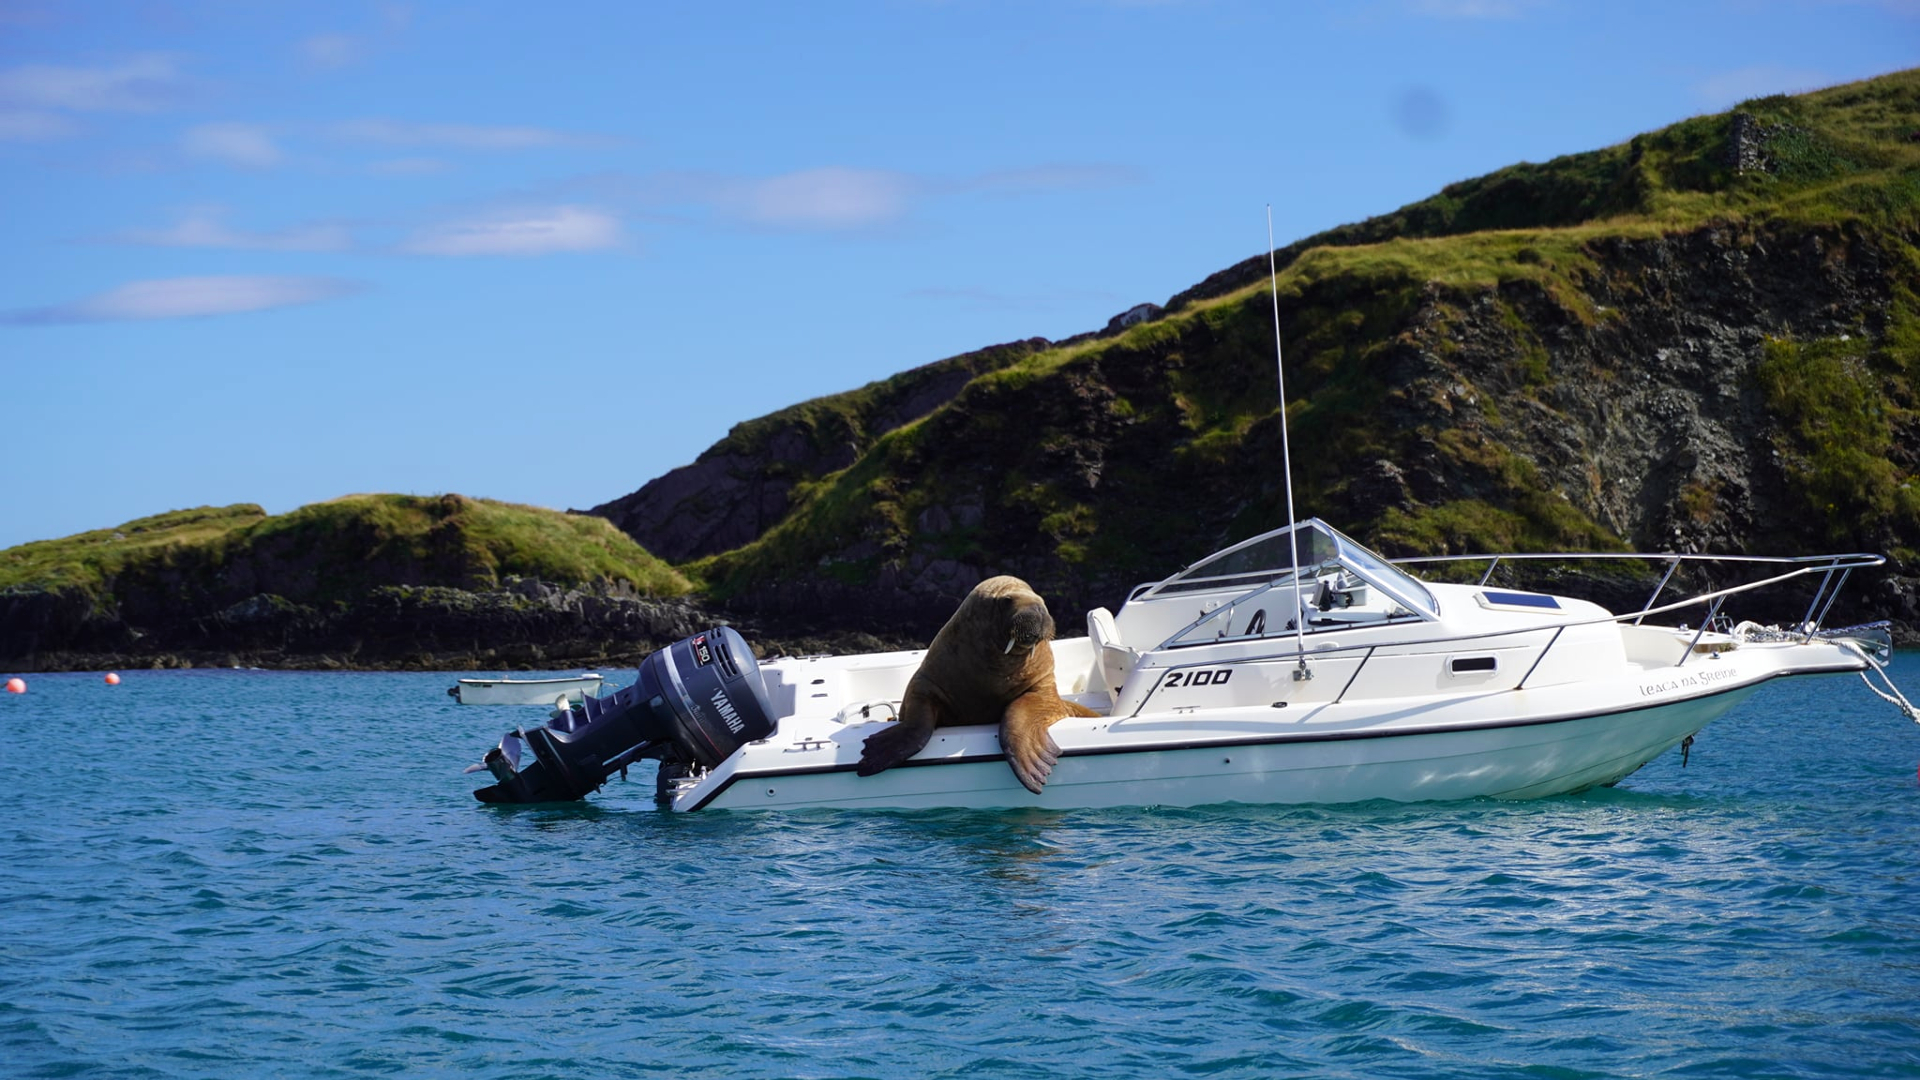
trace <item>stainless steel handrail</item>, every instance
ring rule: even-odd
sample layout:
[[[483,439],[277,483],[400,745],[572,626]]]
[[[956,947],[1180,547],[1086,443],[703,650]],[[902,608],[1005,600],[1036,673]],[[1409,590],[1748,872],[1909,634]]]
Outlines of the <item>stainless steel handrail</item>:
[[[1497,555],[1416,555],[1387,560],[1399,567],[1413,563],[1475,563],[1481,559],[1556,559],[1565,563],[1590,559],[1639,559],[1648,563],[1664,563],[1669,560],[1693,563],[1820,563],[1813,571],[1824,571],[1829,562],[1838,571],[1885,565],[1887,557],[1869,552],[1849,552],[1838,555],[1705,555],[1689,552],[1502,552]]]
[[[1647,612],[1663,591],[1680,564],[1679,558],[1669,559],[1667,570],[1654,590],[1650,595],[1640,614],[1635,620],[1635,625],[1639,625]]]
[[[1645,552],[1511,552],[1471,554],[1403,557],[1387,560],[1397,565],[1491,560],[1547,560],[1568,561],[1591,560],[1617,560],[1768,563],[1772,564],[1833,563],[1836,569],[1869,567],[1883,565],[1886,560],[1885,556],[1871,553],[1849,553],[1807,556],[1765,556],[1666,552],[1649,553]],[[1841,560],[1860,560],[1847,563]]]
[[[1708,591],[1673,603],[1632,613],[1528,626],[1447,637],[1443,639],[1419,638],[1341,645],[1304,652],[1295,649],[1279,650],[1254,659],[1264,660],[1327,657],[1366,648],[1393,648],[1405,645],[1430,644],[1435,640],[1470,641],[1628,620],[1638,621],[1646,616],[1663,614],[1702,604],[1712,604],[1717,611],[1718,601],[1733,595],[1754,591],[1805,575],[1827,573],[1834,569],[1850,569],[1884,565],[1885,556],[1860,553],[1825,556],[1786,557],[1603,553],[1558,554],[1547,553],[1502,555],[1430,556],[1393,560],[1397,563],[1461,561],[1488,558],[1555,559],[1565,561],[1581,559],[1680,559],[1690,561],[1735,561],[1787,565],[1802,564],[1789,571],[1749,583]],[[1224,643],[1214,640],[1175,644],[1171,638],[1143,656],[1199,647],[1209,647]]]

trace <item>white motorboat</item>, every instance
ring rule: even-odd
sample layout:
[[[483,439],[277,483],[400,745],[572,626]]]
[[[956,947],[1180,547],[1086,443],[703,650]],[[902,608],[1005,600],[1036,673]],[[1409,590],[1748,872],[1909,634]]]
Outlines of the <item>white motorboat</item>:
[[[600,692],[605,680],[599,673],[584,673],[576,676],[535,679],[494,679],[462,678],[446,692],[459,703],[467,705],[554,705],[562,700],[577,702]]]
[[[1545,556],[1475,556],[1489,565],[1477,585],[1422,580],[1314,518],[1229,547],[1164,580],[1137,588],[1117,612],[1089,612],[1087,636],[1052,642],[1059,693],[1098,714],[1060,720],[1050,729],[1061,755],[1041,793],[1029,793],[1008,768],[993,726],[944,727],[905,765],[866,777],[855,775],[863,741],[893,719],[923,651],[756,661],[741,635],[723,626],[650,655],[632,688],[556,711],[548,725],[512,732],[480,763],[498,782],[475,793],[485,802],[528,802],[580,798],[639,758],[660,758],[656,796],[669,809],[844,807],[1074,807],[1533,798],[1615,784],[1779,677],[1857,672],[1875,693],[1915,717],[1884,669],[1892,644],[1884,625],[1817,630],[1850,571],[1883,563],[1878,555],[1730,559],[1767,576],[1665,605],[1658,601],[1680,563],[1714,558],[1671,554],[1551,557],[1664,560],[1668,573],[1641,610],[1618,615],[1586,600],[1488,585],[1501,561]],[[1730,623],[1721,613],[1757,589],[1813,579],[1818,585],[1804,620],[1789,629]],[[1662,619],[1697,610],[1697,627]]]

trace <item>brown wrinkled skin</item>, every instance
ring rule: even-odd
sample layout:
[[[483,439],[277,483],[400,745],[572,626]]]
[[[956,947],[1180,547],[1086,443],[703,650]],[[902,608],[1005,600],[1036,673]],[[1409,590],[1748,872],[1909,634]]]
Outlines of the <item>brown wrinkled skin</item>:
[[[1018,578],[999,576],[976,585],[935,638],[906,689],[897,723],[866,739],[857,773],[867,777],[907,760],[926,746],[936,727],[998,723],[1001,744],[1015,776],[1030,792],[1040,793],[1060,753],[1048,730],[1052,723],[1068,715],[1091,716],[1096,712],[1062,699],[1057,692],[1050,639],[1054,628],[1043,599]]]

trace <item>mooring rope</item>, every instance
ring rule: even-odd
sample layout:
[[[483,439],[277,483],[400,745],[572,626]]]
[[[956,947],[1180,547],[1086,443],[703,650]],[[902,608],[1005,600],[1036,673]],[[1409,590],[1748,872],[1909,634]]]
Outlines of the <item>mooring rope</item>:
[[[1856,652],[1870,667],[1858,673],[1866,687],[1874,694],[1893,706],[1909,719],[1920,722],[1920,712],[1901,692],[1888,673],[1885,666],[1861,645],[1851,641],[1841,643]],[[1870,671],[1878,674],[1886,687],[1885,691],[1875,685],[1869,674]]]

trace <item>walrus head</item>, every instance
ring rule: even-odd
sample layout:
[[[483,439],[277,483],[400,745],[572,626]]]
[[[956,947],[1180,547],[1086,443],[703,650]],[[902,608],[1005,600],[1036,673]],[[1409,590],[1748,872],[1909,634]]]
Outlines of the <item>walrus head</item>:
[[[1008,637],[1003,653],[1010,654],[1017,650],[1023,654],[1031,652],[1040,642],[1052,639],[1055,627],[1046,607],[1037,597],[1030,594],[1027,598],[1009,597],[1006,602],[1014,604],[1015,609],[1008,621]]]
[[[1022,660],[1042,642],[1052,639],[1055,628],[1044,600],[1019,578],[1004,575],[990,578],[976,585],[948,625],[971,627],[966,632],[977,648],[990,649],[1002,655],[1018,655]]]

